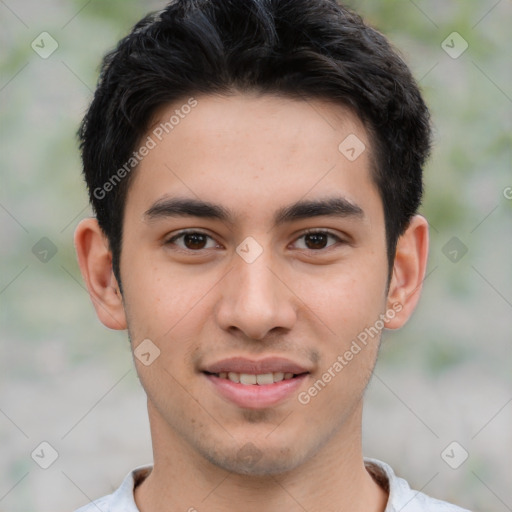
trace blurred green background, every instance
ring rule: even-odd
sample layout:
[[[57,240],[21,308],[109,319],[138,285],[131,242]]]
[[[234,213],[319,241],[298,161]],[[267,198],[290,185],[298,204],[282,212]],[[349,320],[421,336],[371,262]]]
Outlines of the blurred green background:
[[[75,133],[95,87],[100,59],[146,12],[164,7],[164,2],[135,0],[77,1],[0,0],[0,104],[1,108],[0,173],[0,314],[1,328],[0,389],[0,512],[71,510],[115,489],[129,469],[152,460],[144,396],[133,369],[126,333],[106,330],[96,318],[79,272],[72,242],[73,231],[80,219],[91,214],[82,178]],[[400,332],[386,333],[380,359],[368,391],[364,427],[365,455],[386,460],[417,489],[475,510],[498,512],[512,511],[512,490],[509,461],[512,451],[512,125],[511,0],[455,1],[354,1],[348,3],[389,37],[410,65],[431,108],[435,127],[435,148],[425,174],[426,194],[422,211],[431,223],[430,263],[422,300],[412,320]],[[45,470],[36,465],[30,454],[45,440],[59,453],[56,462]],[[457,470],[450,467],[442,453],[455,440],[469,455]]]

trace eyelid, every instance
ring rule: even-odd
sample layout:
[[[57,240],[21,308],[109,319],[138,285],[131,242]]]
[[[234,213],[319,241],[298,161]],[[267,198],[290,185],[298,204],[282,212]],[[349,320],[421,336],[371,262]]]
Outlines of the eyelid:
[[[295,243],[300,239],[306,235],[311,234],[325,234],[335,238],[337,243],[347,243],[346,239],[334,232],[326,228],[310,228],[301,232],[295,239],[293,243]],[[306,251],[318,253],[323,251],[327,251],[337,244],[333,244],[324,248],[315,250],[316,249],[301,249]]]
[[[301,232],[300,236],[298,238],[305,235],[310,234],[318,234],[316,233],[324,234],[328,234],[341,239],[341,237],[336,233],[327,228],[308,228]]]
[[[213,236],[206,232],[200,229],[189,228],[181,230],[169,237],[165,237],[164,241],[164,245],[172,244],[176,240],[188,234],[198,234],[206,237],[214,241],[217,245],[221,245]],[[178,250],[180,250],[189,253],[198,253],[202,251],[211,249],[211,248],[195,250],[196,251],[177,246]]]

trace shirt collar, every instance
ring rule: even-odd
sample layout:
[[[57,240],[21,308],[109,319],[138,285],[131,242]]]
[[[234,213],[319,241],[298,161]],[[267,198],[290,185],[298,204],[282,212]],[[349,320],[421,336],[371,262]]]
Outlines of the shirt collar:
[[[114,493],[111,500],[112,506],[110,512],[140,512],[135,503],[134,492],[135,488],[145,480],[152,470],[152,465],[144,465],[136,468],[127,475],[126,476],[121,485]]]
[[[385,512],[396,512],[395,504],[398,498],[408,491],[410,492],[410,488],[406,481],[396,476],[392,468],[387,464],[379,460],[370,458],[364,458],[365,467],[372,477],[385,491],[389,493],[388,503]],[[144,465],[136,468],[127,475],[120,486],[112,496],[112,506],[109,512],[140,512],[135,503],[134,492],[135,488],[145,480],[152,470],[152,465]]]

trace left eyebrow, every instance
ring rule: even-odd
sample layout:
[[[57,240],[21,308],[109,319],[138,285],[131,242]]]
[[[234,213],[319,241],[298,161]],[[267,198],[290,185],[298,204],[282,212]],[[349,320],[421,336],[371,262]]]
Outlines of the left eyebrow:
[[[342,196],[323,199],[306,201],[300,201],[279,209],[274,216],[274,227],[295,221],[314,217],[327,216],[346,218],[365,218],[363,209]],[[143,215],[148,221],[170,217],[194,217],[214,219],[233,225],[237,216],[229,209],[221,205],[190,198],[169,198],[165,197],[156,201]]]
[[[365,218],[364,212],[362,208],[343,197],[335,197],[320,200],[300,201],[278,210],[275,216],[274,225],[278,226],[282,224],[309,218],[323,216],[331,216],[345,218],[355,217],[356,218]]]

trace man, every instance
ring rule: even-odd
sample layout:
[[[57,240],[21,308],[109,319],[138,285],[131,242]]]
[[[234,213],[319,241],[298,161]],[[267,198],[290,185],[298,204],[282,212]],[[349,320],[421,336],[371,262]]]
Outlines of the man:
[[[463,510],[412,490],[384,462],[363,458],[361,444],[362,400],[376,361],[382,329],[399,329],[411,315],[418,300],[427,262],[428,224],[417,212],[422,192],[422,169],[430,148],[429,114],[410,72],[382,35],[365,25],[358,16],[331,0],[176,0],[160,13],[144,18],[104,61],[96,94],[80,130],[84,171],[96,218],[82,221],[74,234],[79,263],[98,316],[107,327],[128,330],[138,374],[147,395],[155,464],[132,471],[116,492],[79,510],[108,512],[223,511],[457,511]]]

